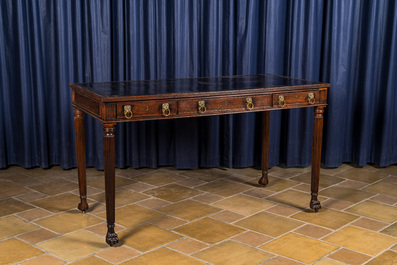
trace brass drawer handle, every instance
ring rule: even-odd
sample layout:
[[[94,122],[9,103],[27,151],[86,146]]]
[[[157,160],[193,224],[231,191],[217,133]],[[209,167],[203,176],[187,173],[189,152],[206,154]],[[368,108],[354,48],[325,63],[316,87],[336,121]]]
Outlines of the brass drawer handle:
[[[279,95],[278,98],[278,103],[279,107],[284,107],[285,105],[285,100],[283,95]]]
[[[198,101],[198,112],[201,113],[205,113],[206,111],[205,101]]]
[[[246,98],[246,106],[248,110],[252,110],[254,107],[253,101],[252,98],[248,97],[250,98]]]
[[[314,104],[315,102],[315,97],[314,93],[310,92],[312,93],[308,93],[307,100],[309,104]]]
[[[132,109],[131,105],[125,105],[124,108],[124,114],[125,118],[129,119],[133,117],[131,116],[133,116]]]
[[[163,103],[162,106],[162,112],[163,116],[167,117],[171,114],[170,109],[169,103]]]

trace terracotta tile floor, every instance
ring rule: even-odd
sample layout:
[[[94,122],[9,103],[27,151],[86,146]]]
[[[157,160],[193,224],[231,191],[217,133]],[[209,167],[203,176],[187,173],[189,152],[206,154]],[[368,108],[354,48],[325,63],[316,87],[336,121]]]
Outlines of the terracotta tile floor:
[[[310,168],[286,168],[275,167],[269,170],[270,185],[262,188],[256,184],[261,172],[254,168],[238,169],[217,169],[177,170],[173,168],[147,169],[116,169],[116,229],[120,238],[120,246],[113,248],[108,247],[103,238],[106,233],[103,172],[91,168],[87,169],[89,211],[84,214],[76,209],[79,200],[77,185],[77,170],[63,170],[58,167],[48,169],[11,167],[0,172],[0,264],[46,265],[69,264],[138,264],[142,265],[217,264],[235,265],[276,264],[284,265],[303,264],[377,264],[382,265],[397,264],[397,166],[382,168],[369,166],[358,168],[346,164],[334,169],[321,169],[320,196],[323,207],[320,212],[315,213],[308,209],[310,185]]]

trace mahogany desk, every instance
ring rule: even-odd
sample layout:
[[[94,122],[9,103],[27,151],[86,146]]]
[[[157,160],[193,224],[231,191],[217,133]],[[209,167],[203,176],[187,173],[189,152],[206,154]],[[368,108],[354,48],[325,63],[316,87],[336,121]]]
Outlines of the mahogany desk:
[[[312,149],[311,188],[311,195],[310,206],[315,212],[322,208],[317,198],[318,194],[322,139],[323,117],[324,108],[327,104],[327,89],[331,84],[267,74],[251,75],[174,79],[109,82],[69,84],[73,91],[73,100],[75,127],[76,149],[80,197],[81,201],[77,208],[84,212],[88,209],[86,190],[86,169],[85,138],[83,112],[99,120],[103,124],[104,138],[104,164],[107,228],[106,242],[111,246],[118,243],[118,236],[114,231],[115,211],[115,125],[120,122],[169,119],[238,113],[255,112],[262,112],[262,175],[258,183],[264,185],[268,184],[268,168],[270,111],[274,110],[309,107],[314,107],[314,115]]]

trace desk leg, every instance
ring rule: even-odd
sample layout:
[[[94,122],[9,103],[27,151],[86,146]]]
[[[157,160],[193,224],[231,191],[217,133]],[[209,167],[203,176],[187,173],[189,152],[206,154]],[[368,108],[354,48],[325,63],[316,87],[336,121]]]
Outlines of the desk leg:
[[[258,182],[261,186],[262,185],[266,186],[268,183],[268,178],[269,158],[269,146],[270,126],[270,111],[265,111],[263,112],[262,113],[262,176]]]
[[[114,230],[115,224],[115,137],[114,133],[115,129],[115,124],[103,124],[104,138],[104,163],[105,185],[106,211],[107,225],[108,229],[106,237],[106,241],[111,247],[119,242],[118,237]]]
[[[84,119],[83,112],[76,108],[74,108],[75,118],[74,116],[75,129],[75,133],[76,155],[78,172],[79,188],[80,198],[81,202],[78,205],[78,209],[83,212],[87,211],[89,207],[87,203],[87,198],[86,193],[87,195],[86,178],[86,164],[85,141],[85,134]]]
[[[316,212],[321,209],[321,205],[317,198],[318,194],[319,184],[320,169],[321,161],[322,139],[323,127],[323,119],[324,107],[320,106],[314,108],[313,132],[312,151],[312,157],[311,180],[311,195],[310,208]]]

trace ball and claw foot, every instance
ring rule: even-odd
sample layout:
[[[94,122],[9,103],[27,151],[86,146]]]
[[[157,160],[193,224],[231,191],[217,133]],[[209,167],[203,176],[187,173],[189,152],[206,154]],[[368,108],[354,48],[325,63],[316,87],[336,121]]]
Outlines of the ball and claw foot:
[[[106,238],[106,242],[109,246],[113,247],[111,246],[117,246],[119,242],[118,235],[114,232],[107,232]]]
[[[267,175],[261,175],[263,176],[259,179],[258,184],[264,186],[266,186],[268,183],[269,182],[268,179]]]
[[[314,210],[316,212],[317,212],[321,209],[321,205],[319,201],[316,199],[312,199],[310,203],[310,208]]]

